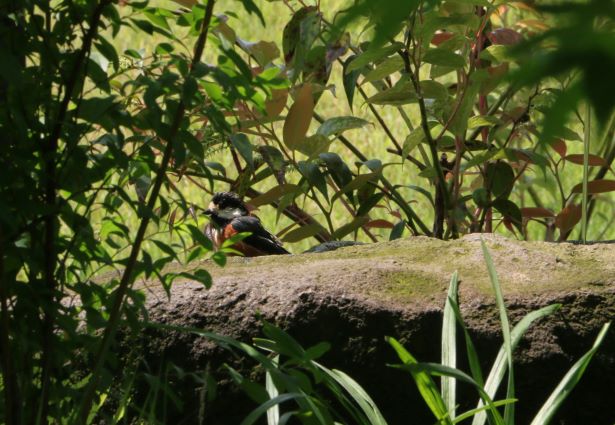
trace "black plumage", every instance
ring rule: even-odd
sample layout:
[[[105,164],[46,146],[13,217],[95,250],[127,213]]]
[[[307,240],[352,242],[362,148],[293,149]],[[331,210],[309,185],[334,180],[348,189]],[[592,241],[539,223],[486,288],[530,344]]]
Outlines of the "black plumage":
[[[263,255],[290,254],[282,245],[278,238],[269,232],[263,227],[259,218],[251,214],[243,201],[234,192],[220,192],[215,194],[205,214],[210,217],[211,222],[205,230],[206,235],[211,239],[217,249],[221,247],[225,240],[239,233],[248,232],[252,234],[232,246],[244,255],[250,257]]]

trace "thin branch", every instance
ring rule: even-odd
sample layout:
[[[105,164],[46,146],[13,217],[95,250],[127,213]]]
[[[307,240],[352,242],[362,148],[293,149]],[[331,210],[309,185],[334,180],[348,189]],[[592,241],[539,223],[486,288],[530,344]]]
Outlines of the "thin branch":
[[[104,332],[101,344],[95,358],[90,380],[85,390],[81,406],[77,418],[80,423],[85,423],[90,413],[104,363],[121,318],[125,298],[133,280],[132,276],[135,268],[140,250],[151,216],[148,212],[153,211],[163,184],[173,151],[174,142],[185,114],[186,105],[182,96],[171,124],[161,164],[156,174],[155,180],[147,203],[146,212],[141,221],[123,274],[115,294],[113,304],[109,313],[109,320]],[[215,0],[208,0],[205,13],[190,68],[190,74],[200,61],[205,47],[209,28],[212,17]]]
[[[79,50],[65,86],[64,95],[59,107],[58,115],[48,139],[41,147],[45,184],[44,197],[46,206],[50,212],[54,212],[57,206],[57,168],[56,157],[58,149],[58,143],[64,127],[68,107],[79,82],[83,85],[84,79],[80,78],[83,71],[83,66],[98,30],[101,17],[104,10],[111,0],[102,0],[95,8],[89,23],[89,28],[84,37],[81,49]],[[49,214],[44,220],[44,240],[43,244],[44,256],[44,269],[43,274],[47,293],[45,298],[48,305],[43,307],[44,315],[42,328],[41,381],[41,391],[37,423],[44,425],[48,423],[49,398],[53,361],[54,313],[57,284],[55,276],[55,268],[57,264],[56,236],[57,228],[57,214]]]
[[[431,231],[426,226],[419,217],[405,201],[393,185],[382,175],[381,180],[383,184],[389,192],[389,196],[404,212],[408,218],[408,224],[415,234],[419,233],[415,225],[415,222],[424,234],[430,235]],[[336,136],[344,145],[346,147],[362,161],[367,161],[367,158],[344,136],[340,134]],[[319,123],[323,123],[324,119],[316,113],[314,113],[314,117]]]

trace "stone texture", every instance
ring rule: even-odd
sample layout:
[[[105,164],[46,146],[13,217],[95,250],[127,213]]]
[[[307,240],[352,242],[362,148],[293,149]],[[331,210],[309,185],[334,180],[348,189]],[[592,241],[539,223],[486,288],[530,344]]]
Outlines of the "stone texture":
[[[170,299],[156,282],[144,283],[150,321],[202,328],[249,341],[260,332],[258,315],[281,326],[306,346],[322,341],[331,342],[332,348],[321,361],[328,366],[343,370],[359,381],[375,400],[390,424],[431,424],[435,421],[420,399],[411,378],[385,364],[398,362],[392,350],[384,341],[384,335],[396,336],[421,361],[439,361],[442,310],[451,273],[459,272],[461,309],[478,349],[486,373],[502,341],[498,316],[480,244],[480,235],[470,235],[459,240],[447,242],[419,237],[384,243],[354,246],[327,253],[253,258],[232,258],[224,269],[211,264],[203,264],[213,275],[215,285],[209,290],[198,284],[184,281],[174,284]],[[559,312],[536,323],[526,335],[516,353],[517,424],[528,423],[569,367],[589,348],[602,325],[615,317],[615,245],[597,244],[587,246],[564,244],[518,242],[494,235],[484,235],[497,268],[511,320],[514,324],[528,312],[553,303],[563,304]],[[615,331],[611,330],[580,384],[574,391],[553,423],[607,425],[615,424]],[[219,364],[230,360],[229,354],[207,340],[180,333],[149,333],[145,337],[148,348],[146,359],[152,368],[162,358],[171,360],[186,370],[209,369],[215,372]],[[205,407],[207,424],[238,424],[243,415],[255,406],[244,397],[228,389],[223,381],[217,401]],[[189,383],[180,389],[184,398],[183,419],[185,423],[197,423],[199,396]],[[477,398],[474,391],[462,385],[463,397],[459,411],[474,407]],[[460,368],[468,370],[464,357],[465,347],[459,344]],[[242,360],[233,361],[242,368]]]

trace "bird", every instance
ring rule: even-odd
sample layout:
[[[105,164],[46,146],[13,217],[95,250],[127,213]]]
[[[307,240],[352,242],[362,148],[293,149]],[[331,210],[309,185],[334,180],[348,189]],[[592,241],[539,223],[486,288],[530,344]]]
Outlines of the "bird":
[[[264,228],[259,218],[250,214],[246,205],[235,192],[217,192],[213,197],[204,214],[210,217],[210,222],[205,229],[205,233],[217,250],[221,247],[225,240],[239,233],[250,232],[251,234],[235,244],[231,247],[247,257],[251,257],[267,255],[276,255],[291,254],[282,245],[279,239]]]

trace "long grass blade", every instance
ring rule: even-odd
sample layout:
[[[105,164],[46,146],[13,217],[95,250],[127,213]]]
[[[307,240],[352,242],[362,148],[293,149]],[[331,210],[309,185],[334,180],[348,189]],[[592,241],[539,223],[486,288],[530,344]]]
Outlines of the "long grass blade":
[[[579,381],[584,373],[592,358],[602,343],[610,327],[611,321],[603,326],[596,339],[592,348],[577,361],[566,374],[539,411],[531,423],[531,425],[547,425],[553,417],[557,410]]]
[[[561,308],[561,304],[553,304],[529,313],[525,316],[516,324],[511,333],[511,348],[514,350],[527,330],[533,322],[540,318],[544,317],[553,313]],[[493,398],[503,379],[506,373],[508,364],[506,360],[506,351],[503,345],[499,351],[491,369],[488,377],[485,383],[484,388],[489,397]],[[485,412],[481,412],[474,416],[472,425],[484,425],[486,418]],[[483,406],[482,401],[479,401],[477,408]]]
[[[456,270],[451,278],[443,314],[442,332],[441,363],[452,368],[456,368],[457,363],[456,342],[456,316],[452,303],[458,304],[458,275]],[[450,377],[442,377],[441,380],[442,397],[451,418],[455,419],[456,399],[456,382],[454,378]]]
[[[257,422],[260,417],[266,412],[270,409],[284,402],[295,399],[304,398],[306,395],[299,393],[288,393],[286,394],[282,394],[270,399],[253,410],[241,423],[241,425],[251,425]]]
[[[466,325],[461,315],[461,312],[457,302],[449,298],[450,303],[458,323],[464,332],[464,335],[467,355],[471,373],[473,378],[479,385],[483,386],[484,382],[477,352]]]
[[[314,362],[325,374],[331,378],[347,391],[364,413],[371,425],[387,425],[386,421],[382,415],[376,404],[363,388],[353,379],[342,371],[336,370],[331,370],[318,363]]]
[[[486,394],[481,386],[469,375],[459,370],[435,363],[410,363],[394,367],[396,367],[407,370],[414,375],[416,373],[425,373],[429,376],[446,376],[453,377],[459,381],[472,385],[479,393],[480,396],[493,414],[494,422],[497,424],[504,424],[503,420],[496,408],[495,408],[493,400]],[[452,423],[452,420],[446,423]]]
[[[421,395],[428,406],[439,422],[451,425],[452,421],[448,416],[448,411],[445,403],[441,396],[438,388],[428,372],[419,368],[409,367],[405,369],[410,372]],[[416,366],[418,363],[414,357],[395,339],[387,336],[386,340],[394,349],[403,363],[402,369],[408,366]]]
[[[265,387],[270,399],[276,398],[279,394],[278,388],[276,386],[272,377],[271,373],[267,370],[265,381]],[[278,425],[280,420],[280,416],[279,405],[277,404],[267,410],[267,425]],[[275,356],[273,360],[276,365],[279,364],[279,356]]]
[[[468,411],[461,414],[454,419],[453,423],[456,424],[465,420],[480,413],[485,413],[483,412],[491,408],[483,404],[482,406]],[[510,403],[514,403],[518,400],[514,399],[506,399],[502,400],[493,401],[492,407],[499,407]]]
[[[586,110],[584,126],[584,138],[583,142],[584,146],[583,153],[583,165],[582,188],[582,206],[581,229],[581,239],[585,244],[587,240],[588,202],[588,190],[589,168],[589,156],[591,132],[591,108],[588,103],[586,106]]]
[[[496,301],[500,315],[500,319],[502,330],[508,370],[508,381],[506,397],[508,399],[515,398],[514,383],[514,375],[512,354],[511,335],[510,326],[498,277],[494,264],[484,240],[481,237],[481,244],[490,280],[496,296]],[[504,412],[504,422],[508,425],[514,425],[514,404],[506,404]]]

